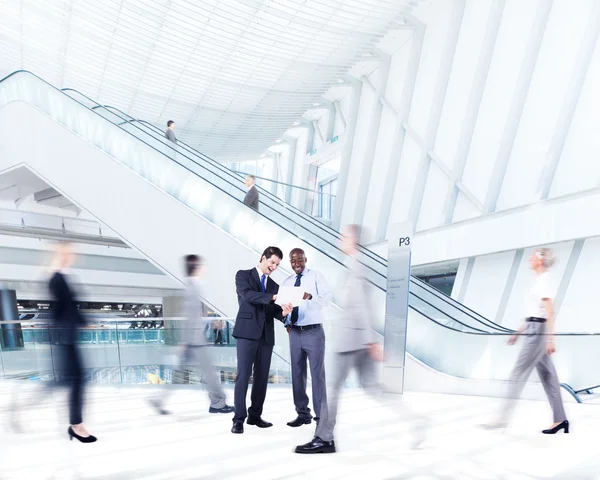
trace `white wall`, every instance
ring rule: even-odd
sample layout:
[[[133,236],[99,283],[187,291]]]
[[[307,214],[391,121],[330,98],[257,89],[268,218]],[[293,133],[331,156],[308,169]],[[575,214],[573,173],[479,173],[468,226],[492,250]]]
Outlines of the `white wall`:
[[[421,238],[434,238],[444,243],[428,244],[429,253],[418,257],[449,260],[460,250],[462,226],[454,229],[453,235],[443,236],[445,225],[495,212],[600,187],[600,138],[596,127],[600,122],[600,3],[589,0],[574,2],[567,0],[505,0],[435,0],[415,15],[425,23],[415,22],[414,30],[383,46],[382,64],[390,54],[390,69],[383,93],[381,119],[371,118],[379,96],[363,81],[352,152],[344,158],[349,172],[340,216],[334,220],[335,227],[361,220],[368,233],[380,232],[368,242],[383,242],[391,223],[412,219]],[[553,272],[558,286],[561,282],[564,296],[558,330],[600,329],[588,313],[594,309],[591,290],[596,263],[600,263],[600,241],[588,238],[574,269],[565,270],[577,239],[598,234],[593,231],[576,233],[577,224],[597,223],[591,212],[585,214],[587,197],[583,194],[574,203],[570,218],[546,217],[543,225],[536,222],[519,223],[513,215],[493,217],[499,228],[489,223],[477,238],[478,244],[497,245],[498,252],[476,258],[465,289],[464,303],[483,314],[513,327],[522,316],[522,294],[531,278],[526,262],[534,244],[528,241],[543,230],[549,234],[538,237],[556,248],[559,260]],[[364,185],[361,164],[371,153],[366,151],[369,126],[380,120],[368,187]],[[526,247],[513,285],[507,285],[517,245]],[[470,251],[463,248],[459,258],[463,258],[453,295],[458,296]],[[381,208],[390,210],[384,226],[378,225]],[[412,74],[417,77],[413,88],[404,88]],[[394,153],[394,144],[402,134],[401,150]],[[377,83],[377,71],[367,73],[373,85]],[[360,201],[364,202],[364,218],[356,218],[356,212],[361,210]],[[396,179],[392,189],[386,190],[386,178]],[[474,256],[483,250],[472,244]],[[453,186],[460,188],[454,201]],[[367,187],[367,196],[357,194]],[[419,59],[410,63],[416,51]],[[502,235],[508,242],[497,242]]]

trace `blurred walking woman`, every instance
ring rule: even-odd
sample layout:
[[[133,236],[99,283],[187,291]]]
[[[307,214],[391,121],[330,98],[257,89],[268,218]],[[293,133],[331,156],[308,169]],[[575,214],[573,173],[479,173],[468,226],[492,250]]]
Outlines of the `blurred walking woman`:
[[[57,362],[59,381],[67,384],[70,389],[69,400],[69,407],[70,425],[68,429],[68,435],[71,440],[75,438],[83,443],[90,443],[95,442],[97,438],[89,434],[83,425],[82,413],[83,403],[83,369],[80,352],[76,344],[78,328],[86,324],[77,307],[73,293],[63,272],[74,264],[75,257],[72,243],[62,243],[56,247],[53,262],[53,272],[49,285],[50,290],[54,304],[54,318],[59,335],[59,342]]]
[[[567,421],[561,396],[559,380],[551,356],[556,350],[554,338],[555,322],[551,277],[548,269],[555,263],[554,253],[549,248],[538,248],[532,255],[529,261],[531,269],[536,273],[536,280],[526,297],[526,321],[508,341],[509,345],[515,344],[520,335],[524,336],[524,344],[511,375],[509,391],[509,397],[505,405],[502,419],[496,426],[505,426],[514,407],[515,401],[519,396],[534,367],[536,368],[553,412],[553,423],[550,428],[541,432],[545,434],[554,434],[562,430],[569,434],[569,422]]]

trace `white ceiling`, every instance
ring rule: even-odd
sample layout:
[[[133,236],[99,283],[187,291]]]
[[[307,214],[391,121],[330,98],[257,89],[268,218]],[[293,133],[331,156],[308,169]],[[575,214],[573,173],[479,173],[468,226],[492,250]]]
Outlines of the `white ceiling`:
[[[150,121],[162,127],[170,119],[175,120],[179,137],[217,160],[226,161],[257,155],[266,149],[310,107],[323,101],[322,95],[358,61],[370,55],[375,44],[391,29],[402,28],[416,0],[94,0],[1,0],[0,5],[0,68],[6,72],[21,69],[30,70],[56,86],[76,88],[99,102],[120,108],[132,116]]]

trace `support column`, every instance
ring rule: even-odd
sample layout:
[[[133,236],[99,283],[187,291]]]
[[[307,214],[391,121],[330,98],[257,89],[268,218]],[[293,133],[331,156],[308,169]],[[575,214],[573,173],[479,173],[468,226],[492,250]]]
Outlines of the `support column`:
[[[420,165],[415,182],[414,190],[409,211],[409,218],[418,230],[418,221],[425,192],[431,159],[428,151],[433,150],[449,79],[466,3],[466,0],[455,0],[455,5],[447,35],[437,80],[429,118],[426,130],[420,161]]]
[[[328,120],[327,135],[326,140],[329,141],[334,137],[335,126],[337,113],[337,109],[334,102],[329,102]]]
[[[597,43],[600,31],[600,2],[594,2],[581,46],[566,93],[549,150],[549,160],[542,172],[540,180],[540,200],[547,199],[550,191],[557,167],[560,160],[565,143],[576,108]]]
[[[0,320],[5,321],[14,321],[19,319],[16,291],[14,290],[0,289]],[[1,329],[1,345],[3,349],[18,349],[23,348],[24,344],[23,336],[21,326],[19,323],[11,323],[9,324],[2,324]]]
[[[180,320],[171,320],[174,318],[182,318],[184,314],[184,303],[183,292],[181,295],[165,297],[162,298],[163,309],[165,340],[165,345],[177,345],[181,338],[180,334],[182,323]]]
[[[296,158],[297,139],[289,139],[288,142],[289,146],[288,167],[288,172],[286,182],[288,185],[293,185],[293,181]],[[286,203],[291,204],[292,200],[292,190],[293,190],[291,186],[286,187],[285,199]]]
[[[552,6],[552,0],[540,0],[531,33],[527,45],[515,91],[505,127],[486,196],[483,213],[489,213],[495,211],[497,202],[503,183],[515,138],[518,130],[520,119],[534,71]]]
[[[359,109],[362,85],[357,79],[351,79],[353,84],[350,117],[345,135],[345,143],[342,155],[340,170],[338,177],[338,183],[336,199],[334,211],[334,217],[332,221],[332,225],[334,229],[339,230],[341,221],[348,177],[352,157],[352,153]]]
[[[476,124],[477,116],[481,103],[490,66],[492,59],[505,5],[505,0],[498,0],[492,4],[486,27],[486,32],[481,49],[478,63],[469,98],[461,131],[452,174],[457,181],[461,181],[465,168],[472,138]],[[444,225],[452,222],[459,192],[458,183],[453,183],[446,196],[444,203],[445,207],[444,214]]]
[[[408,121],[422,50],[425,31],[425,26],[421,24],[415,27],[411,44],[411,50],[401,102],[394,137],[395,138],[391,153],[388,171],[384,181],[381,206],[375,234],[377,242],[386,238],[387,230],[398,172],[406,131],[404,124]]]
[[[373,103],[371,115],[371,123],[368,131],[365,152],[361,165],[362,169],[360,175],[361,188],[356,192],[356,206],[353,217],[355,223],[362,224],[370,183],[371,176],[383,110],[383,103],[380,99],[385,97],[390,69],[391,57],[381,52],[381,60],[379,68],[379,80],[378,85],[375,85],[375,97]]]

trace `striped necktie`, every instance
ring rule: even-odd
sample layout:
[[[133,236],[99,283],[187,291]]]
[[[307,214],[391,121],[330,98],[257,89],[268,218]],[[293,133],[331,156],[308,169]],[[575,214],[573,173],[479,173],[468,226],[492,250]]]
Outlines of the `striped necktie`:
[[[298,307],[294,307],[291,314],[291,319],[290,321],[293,326],[298,320],[299,314],[299,309]],[[301,280],[302,274],[298,274],[296,278],[294,286],[297,287],[301,286]]]

